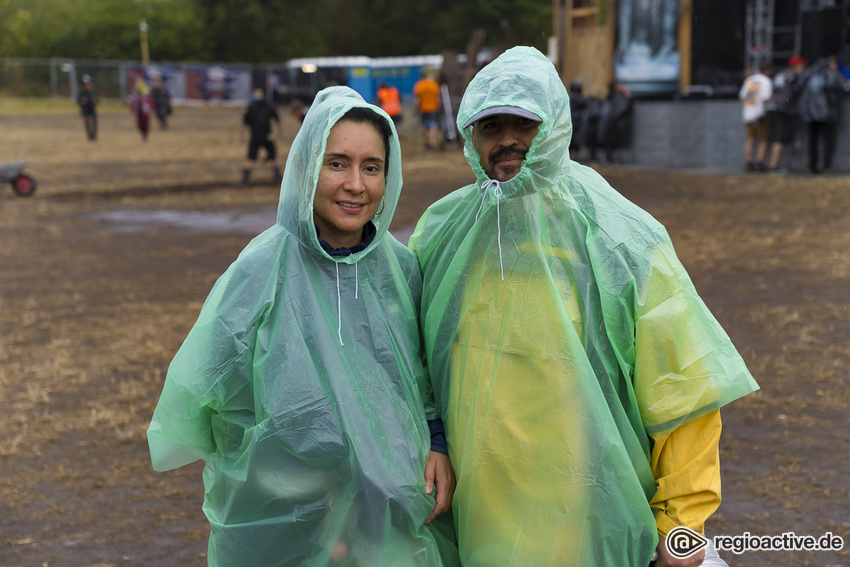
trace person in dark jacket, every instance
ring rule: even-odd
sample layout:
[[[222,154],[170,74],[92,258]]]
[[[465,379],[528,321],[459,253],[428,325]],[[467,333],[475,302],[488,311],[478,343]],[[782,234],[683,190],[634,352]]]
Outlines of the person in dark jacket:
[[[600,128],[599,127],[604,101],[598,97],[591,96],[585,98],[585,107],[578,121],[577,127],[579,132],[579,146],[585,148],[589,148],[589,161],[594,162],[598,161],[598,147],[602,146],[602,141],[599,135]]]
[[[582,83],[579,79],[575,79],[570,83],[569,90],[569,99],[571,115],[573,122],[573,134],[570,143],[569,151],[572,158],[575,159],[579,153],[581,148],[583,117],[587,105],[587,101],[583,94],[583,87]]]
[[[766,106],[768,121],[769,138],[771,145],[768,172],[781,172],[779,163],[784,147],[794,142],[799,118],[797,106],[801,84],[801,77],[807,62],[801,57],[796,55],[789,58],[789,67],[773,76],[773,88],[772,97]]]
[[[807,124],[808,134],[808,169],[815,174],[831,169],[834,155],[841,94],[847,87],[847,82],[837,69],[837,63],[834,58],[819,61],[802,75],[799,108],[801,118]],[[822,140],[824,148],[822,169],[820,166],[819,147]]]
[[[98,100],[98,96],[93,86],[91,77],[85,74],[82,78],[82,88],[76,98],[81,110],[81,116],[83,117],[86,134],[89,141],[95,141],[97,137],[97,116],[95,107]]]
[[[167,88],[164,84],[162,78],[157,77],[154,82],[152,93],[154,104],[155,115],[160,124],[161,129],[167,128],[167,118],[172,114],[171,100],[171,96]]]
[[[243,168],[241,186],[248,186],[251,172],[257,159],[260,147],[266,148],[266,161],[272,162],[276,182],[281,180],[281,171],[277,161],[277,154],[274,134],[272,130],[272,122],[275,122],[275,129],[279,138],[282,133],[280,119],[274,105],[267,102],[261,89],[255,89],[252,96],[252,100],[243,112],[243,123],[240,133],[240,142],[244,141],[246,130],[250,130],[250,137],[246,162]]]
[[[602,106],[602,113],[600,117],[598,139],[605,148],[607,162],[611,163],[615,162],[615,149],[629,147],[631,139],[631,122],[633,102],[629,89],[619,81],[613,80],[609,85],[609,92]]]

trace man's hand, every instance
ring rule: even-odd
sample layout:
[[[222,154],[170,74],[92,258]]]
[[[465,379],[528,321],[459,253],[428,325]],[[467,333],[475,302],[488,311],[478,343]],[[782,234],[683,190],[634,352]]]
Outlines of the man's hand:
[[[703,549],[691,556],[684,559],[678,559],[673,557],[668,551],[666,545],[666,540],[664,536],[660,536],[656,550],[658,554],[657,560],[653,563],[653,567],[699,567],[705,559],[705,550]]]
[[[435,487],[437,491],[436,496],[436,504],[431,514],[426,523],[430,523],[436,516],[449,510],[450,509],[452,500],[456,485],[456,479],[448,455],[435,451],[431,451],[426,464],[425,473],[426,490],[427,494],[432,494]]]

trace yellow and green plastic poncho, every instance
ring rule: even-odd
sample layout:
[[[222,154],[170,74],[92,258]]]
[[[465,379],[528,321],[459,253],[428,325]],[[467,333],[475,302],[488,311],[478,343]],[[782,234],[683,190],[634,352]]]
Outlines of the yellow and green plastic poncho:
[[[425,492],[424,470],[430,447],[425,405],[434,409],[422,360],[418,320],[421,279],[414,255],[387,232],[402,185],[399,141],[393,128],[383,213],[373,220],[378,234],[364,250],[347,256],[329,256],[320,245],[313,221],[313,199],[329,130],[352,107],[370,107],[392,126],[388,116],[346,87],[333,87],[319,93],[292,145],[283,180],[276,224],[254,239],[215,284],[192,330],[172,362],[147,435],[154,469],[163,471],[204,459],[204,511],[211,525],[209,564],[230,567],[338,565],[432,566],[457,565],[457,552],[449,513],[425,525],[436,500]]]
[[[734,346],[697,294],[662,225],[617,193],[593,170],[570,161],[568,149],[572,128],[567,93],[551,62],[533,48],[512,48],[480,71],[470,84],[460,105],[457,122],[466,141],[465,155],[478,180],[433,204],[420,220],[410,242],[423,270],[422,325],[428,364],[458,481],[453,506],[462,562],[467,566],[648,566],[659,538],[649,502],[657,488],[649,462],[652,439],[758,388]],[[518,175],[500,184],[487,178],[464,124],[479,111],[496,106],[516,106],[535,113],[543,120]]]

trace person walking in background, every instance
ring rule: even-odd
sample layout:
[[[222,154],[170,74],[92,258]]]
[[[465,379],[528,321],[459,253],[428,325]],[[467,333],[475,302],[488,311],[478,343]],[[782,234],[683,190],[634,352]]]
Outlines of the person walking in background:
[[[600,98],[595,96],[589,96],[585,98],[585,108],[580,119],[580,123],[578,127],[580,138],[578,142],[579,147],[588,149],[587,158],[590,162],[597,162],[599,158],[598,153],[602,143],[600,136],[600,123],[604,101]]]
[[[460,104],[457,123],[465,140],[464,154],[477,180],[432,204],[418,222],[409,244],[419,261],[424,280],[420,319],[430,375],[458,481],[453,507],[462,562],[477,566],[647,567],[657,552],[656,566],[725,565],[711,545],[680,563],[664,547],[666,534],[683,525],[700,533],[720,503],[720,407],[758,388],[730,340],[697,293],[663,226],[612,188],[596,171],[569,159],[572,126],[566,90],[552,62],[536,49],[518,46],[505,52],[473,77]]]
[[[400,94],[397,88],[384,82],[380,86],[377,92],[376,101],[377,105],[389,115],[397,127],[401,124],[403,116],[402,113],[402,107],[400,98]]]
[[[440,94],[440,88],[438,83],[431,77],[429,73],[424,72],[420,74],[420,79],[415,84],[413,90],[416,97],[417,108],[420,116],[420,120],[423,130],[424,144],[426,149],[434,149],[437,147],[438,129],[438,113],[440,106],[439,98]]]
[[[402,189],[401,147],[389,117],[348,87],[333,87],[319,92],[292,145],[280,191],[277,224],[252,240],[214,286],[186,340],[173,359],[147,433],[153,469],[163,472],[204,459],[204,511],[210,522],[208,565],[225,567],[346,566],[393,567],[459,567],[450,508],[455,481],[422,358],[418,319],[422,280],[414,254],[388,232]]]
[[[167,129],[167,118],[172,114],[171,96],[161,77],[157,77],[154,81],[154,85],[152,91],[155,113],[161,129]]]
[[[832,169],[832,162],[835,155],[835,149],[838,136],[838,126],[841,109],[841,96],[850,88],[850,84],[838,70],[838,61],[834,56],[817,62],[803,73],[800,95],[800,115],[808,130],[809,153],[808,170],[815,174]],[[823,141],[823,165],[820,160],[820,147]]]
[[[97,137],[97,131],[98,127],[97,122],[96,105],[99,99],[96,91],[93,86],[91,77],[87,74],[82,76],[82,87],[77,97],[77,103],[79,104],[86,134],[89,141],[95,141]]]
[[[144,79],[139,77],[136,81],[130,96],[130,110],[135,119],[137,129],[140,131],[143,141],[147,141],[150,127],[150,117],[153,112],[153,100],[150,87]]]
[[[831,95],[830,99],[831,109],[831,120],[827,122],[824,134],[824,171],[830,171],[833,167],[835,154],[837,147],[838,134],[842,118],[842,99],[846,93],[850,91],[850,80],[842,69],[836,56],[829,56],[826,60],[831,78]]]
[[[796,136],[799,116],[797,105],[799,95],[801,75],[805,68],[806,60],[796,55],[789,58],[789,68],[774,75],[772,96],[766,107],[768,122],[770,149],[768,172],[780,172],[784,171],[779,164],[783,149],[794,142]]]
[[[799,107],[801,119],[807,124],[808,138],[808,168],[811,173],[818,174],[825,170],[831,170],[835,151],[840,100],[843,92],[847,87],[846,81],[837,68],[837,61],[834,57],[816,62],[802,74]],[[819,160],[821,142],[823,142],[823,163]]]
[[[573,131],[569,147],[570,157],[575,160],[580,153],[583,134],[582,128],[585,120],[584,113],[588,105],[587,100],[583,94],[583,85],[580,79],[574,79],[569,86],[569,99],[571,116],[573,127]]]
[[[275,183],[281,180],[281,171],[277,161],[277,151],[275,139],[275,131],[280,139],[282,132],[280,118],[274,105],[266,101],[262,89],[254,89],[251,101],[244,109],[239,138],[240,142],[244,142],[246,131],[250,131],[250,138],[248,144],[247,160],[244,164],[240,186],[248,186],[251,174],[258,156],[260,148],[264,148],[266,153],[266,161],[272,163]]]
[[[630,90],[621,82],[614,80],[609,83],[607,96],[602,105],[599,127],[599,139],[605,149],[607,163],[615,163],[615,150],[628,147],[631,141],[631,125],[633,102]]]
[[[743,106],[743,121],[745,125],[746,135],[744,154],[747,171],[767,171],[767,166],[764,162],[768,146],[769,136],[769,130],[765,107],[772,95],[772,84],[770,79],[758,69],[749,69],[744,73],[747,75],[739,92],[739,98]]]

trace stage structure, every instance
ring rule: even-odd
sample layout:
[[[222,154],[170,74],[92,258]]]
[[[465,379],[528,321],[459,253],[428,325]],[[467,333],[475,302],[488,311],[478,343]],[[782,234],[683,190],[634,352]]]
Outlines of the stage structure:
[[[611,80],[615,79],[627,85],[635,96],[653,98],[690,97],[735,97],[746,67],[761,67],[769,63],[776,69],[785,67],[790,56],[798,53],[811,62],[834,54],[850,65],[848,26],[850,19],[850,0],[553,0],[556,64],[564,83],[581,80],[586,94],[604,96]]]

